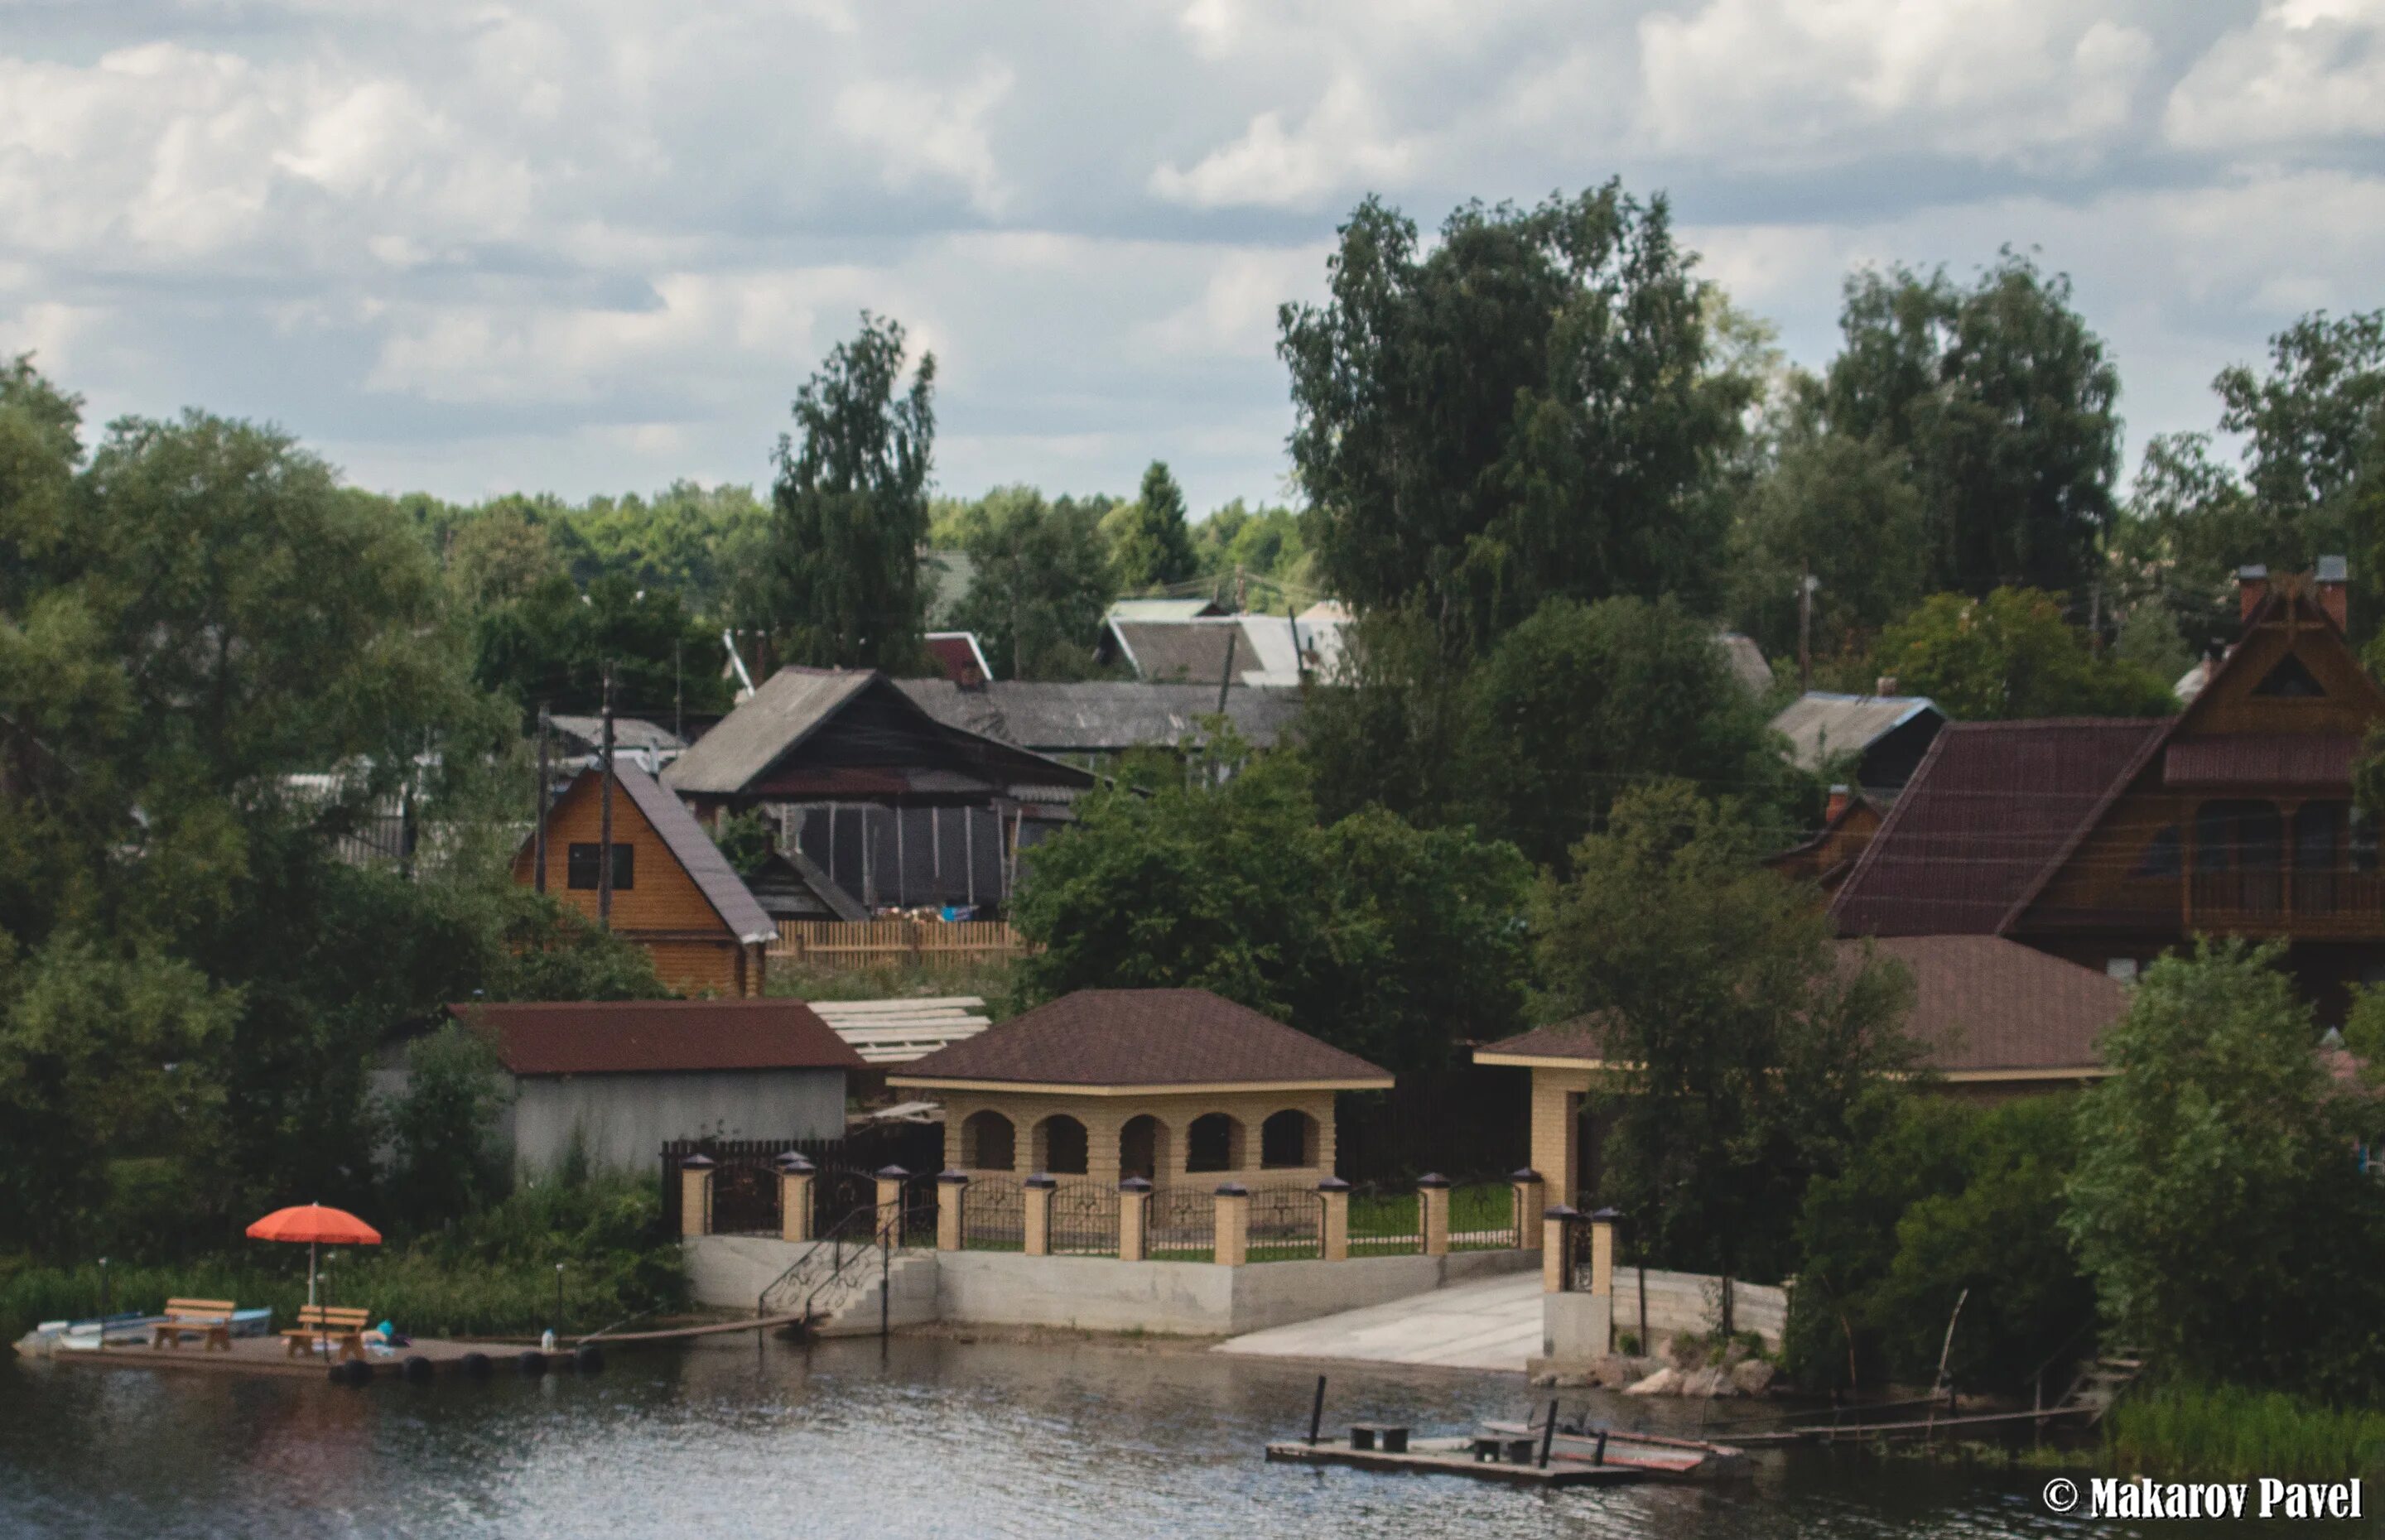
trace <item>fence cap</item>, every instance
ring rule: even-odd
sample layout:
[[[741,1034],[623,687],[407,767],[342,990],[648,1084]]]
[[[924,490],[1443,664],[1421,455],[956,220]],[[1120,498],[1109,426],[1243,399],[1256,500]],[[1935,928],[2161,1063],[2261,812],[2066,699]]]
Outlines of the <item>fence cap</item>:
[[[782,1174],[794,1175],[812,1174],[816,1169],[812,1162],[800,1152],[790,1150],[777,1157],[775,1163],[777,1168]]]
[[[1056,1188],[1057,1181],[1050,1173],[1038,1172],[1026,1178],[1023,1184],[1026,1187],[1047,1189]]]
[[[1561,1203],[1548,1207],[1543,1213],[1543,1218],[1569,1222],[1579,1220],[1583,1217],[1580,1212],[1570,1205]]]
[[[680,1163],[682,1170],[706,1170],[716,1168],[717,1162],[707,1156],[699,1152],[683,1158]]]
[[[936,1180],[941,1184],[958,1186],[968,1184],[971,1178],[967,1173],[954,1168],[948,1168],[937,1175]]]
[[[1586,1216],[1593,1223],[1612,1224],[1619,1222],[1625,1217],[1620,1211],[1612,1207],[1602,1207]]]
[[[912,1174],[898,1165],[890,1164],[878,1170],[874,1174],[878,1179],[900,1181],[908,1179]]]
[[[1248,1189],[1243,1185],[1230,1181],[1219,1185],[1215,1190],[1217,1196],[1225,1197],[1248,1197]]]
[[[1336,1176],[1329,1175],[1317,1183],[1317,1191],[1331,1193],[1336,1192],[1345,1193],[1351,1190],[1351,1184]]]
[[[1428,1173],[1418,1178],[1416,1185],[1421,1189],[1447,1189],[1453,1185],[1446,1176],[1437,1173]]]
[[[1541,1174],[1528,1166],[1511,1174],[1510,1180],[1516,1183],[1541,1183],[1545,1180]]]
[[[1120,1182],[1119,1190],[1124,1193],[1140,1194],[1146,1194],[1155,1190],[1154,1184],[1148,1179],[1139,1176],[1130,1176]]]

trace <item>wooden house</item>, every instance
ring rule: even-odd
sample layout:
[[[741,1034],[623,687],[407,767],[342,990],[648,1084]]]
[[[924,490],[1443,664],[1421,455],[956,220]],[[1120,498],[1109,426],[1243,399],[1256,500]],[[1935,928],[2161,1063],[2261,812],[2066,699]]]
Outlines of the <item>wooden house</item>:
[[[1869,797],[1848,785],[1832,786],[1821,829],[1798,844],[1765,859],[1764,864],[1792,882],[1811,883],[1824,894],[1831,893],[1846,879],[1883,822],[1883,813]]]
[[[2275,578],[2254,566],[2241,576],[2242,633],[2175,718],[1957,724],[1943,730],[1831,903],[1842,935],[1994,934],[2128,978],[2158,954],[2202,934],[2283,939],[2302,987],[2326,1015],[2341,1012],[2345,984],[2385,980],[2385,874],[2379,874],[2375,827],[2354,801],[2352,776],[2366,735],[2385,718],[2385,698],[2345,640],[2345,565],[2329,557],[2315,574]]]
[[[741,997],[762,993],[766,948],[776,939],[776,925],[686,807],[643,771],[625,760],[616,763],[612,813],[610,929],[647,950],[663,983],[682,993]],[[602,773],[592,768],[581,772],[549,811],[543,890],[594,921],[599,918],[603,812]],[[516,855],[513,876],[521,886],[540,886],[534,835]]]
[[[665,772],[664,782],[703,817],[759,808],[773,818],[780,851],[797,851],[863,909],[942,905],[991,910],[1005,903],[1015,882],[1019,853],[1069,816],[1069,804],[1094,783],[1088,772],[937,718],[877,671],[788,667],[777,672]]]

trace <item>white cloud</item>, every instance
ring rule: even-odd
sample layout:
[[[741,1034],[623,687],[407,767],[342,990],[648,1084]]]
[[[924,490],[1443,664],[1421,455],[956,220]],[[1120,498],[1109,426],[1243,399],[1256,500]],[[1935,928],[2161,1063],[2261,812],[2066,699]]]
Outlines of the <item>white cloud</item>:
[[[1329,196],[1405,178],[1416,157],[1416,143],[1390,131],[1370,100],[1366,85],[1353,76],[1336,77],[1297,129],[1287,131],[1281,112],[1271,109],[1254,115],[1242,137],[1215,150],[1187,170],[1163,164],[1151,174],[1150,188],[1161,199],[1205,208],[1253,205],[1285,207],[1314,206]]]
[[[2254,22],[2222,38],[2171,91],[2163,120],[2166,138],[2187,148],[2221,151],[2304,141],[2374,138],[2385,131],[2385,0],[2272,0]]]
[[[922,179],[943,179],[967,189],[972,205],[984,215],[1000,214],[1009,195],[995,161],[984,119],[1009,95],[1015,78],[1006,65],[986,64],[965,85],[941,89],[907,81],[865,81],[847,87],[836,99],[835,123],[851,138],[880,153],[888,185],[903,191]]]

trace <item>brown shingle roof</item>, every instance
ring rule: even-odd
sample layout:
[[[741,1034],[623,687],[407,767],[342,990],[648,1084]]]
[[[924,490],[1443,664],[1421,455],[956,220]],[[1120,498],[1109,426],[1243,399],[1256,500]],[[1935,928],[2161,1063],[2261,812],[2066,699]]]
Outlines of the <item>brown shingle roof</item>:
[[[1078,990],[918,1060],[890,1079],[905,1085],[993,1081],[1092,1087],[1342,1082],[1388,1088],[1393,1082],[1387,1071],[1254,1011],[1203,989]]]
[[[616,758],[615,781],[625,791],[721,919],[743,944],[764,944],[777,939],[776,925],[706,831],[678,798],[641,770]],[[601,771],[583,771],[583,776],[597,776]]]
[[[1915,979],[1915,1002],[1905,1027],[1922,1047],[1924,1065],[1945,1075],[1967,1078],[2095,1072],[2102,1062],[2093,1039],[2129,1009],[2128,987],[2104,975],[1999,936],[1955,935],[1895,937],[1838,942],[1842,963],[1854,963],[1867,947],[1905,964]],[[1537,1028],[1480,1049],[1480,1054],[1593,1061],[1607,1059],[1597,1017],[1584,1017]]]
[[[521,1075],[779,1069],[863,1069],[863,1060],[803,1001],[791,999],[769,1000],[470,1003],[449,1006],[452,1015],[490,1033],[503,1062],[511,1073]]]
[[[1830,913],[1842,935],[1992,935],[2117,786],[2166,734],[2167,719],[2057,719],[2003,723],[1950,724],[1941,733],[1832,902]]]

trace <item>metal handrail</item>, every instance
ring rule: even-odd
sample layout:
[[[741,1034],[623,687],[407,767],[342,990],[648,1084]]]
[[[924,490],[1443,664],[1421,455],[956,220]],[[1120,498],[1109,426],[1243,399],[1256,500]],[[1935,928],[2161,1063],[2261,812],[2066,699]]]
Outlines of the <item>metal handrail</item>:
[[[873,1231],[876,1223],[876,1209],[872,1207],[856,1209],[849,1212],[824,1235],[813,1237],[811,1245],[780,1275],[757,1295],[756,1318],[768,1314],[768,1302],[788,1282],[808,1267],[824,1247],[833,1248],[837,1258],[835,1271],[841,1271],[843,1248],[847,1241],[854,1239],[862,1222],[867,1221]]]

